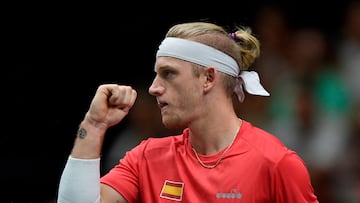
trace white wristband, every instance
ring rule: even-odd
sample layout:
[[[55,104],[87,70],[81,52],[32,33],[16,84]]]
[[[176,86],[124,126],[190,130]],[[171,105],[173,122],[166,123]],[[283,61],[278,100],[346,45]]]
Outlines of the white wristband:
[[[59,185],[58,194],[58,198],[57,203],[77,203],[81,202],[86,203],[100,203],[100,158],[94,159],[83,159],[73,158],[69,156],[61,177]]]

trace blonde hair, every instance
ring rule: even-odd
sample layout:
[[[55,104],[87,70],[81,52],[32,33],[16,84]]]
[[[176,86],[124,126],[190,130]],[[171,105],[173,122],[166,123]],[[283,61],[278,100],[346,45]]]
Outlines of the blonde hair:
[[[234,33],[228,33],[224,28],[218,25],[212,23],[204,22],[190,22],[188,23],[183,23],[172,26],[167,32],[166,37],[174,37],[186,39],[196,41],[212,47],[225,53],[233,58],[237,63],[240,69],[239,73],[240,72],[249,68],[260,54],[260,43],[258,39],[253,35],[251,30],[249,27],[245,27],[237,26]],[[224,74],[224,85],[229,95],[232,95],[234,89],[235,83],[235,78],[228,75]],[[234,36],[230,37],[230,34]]]

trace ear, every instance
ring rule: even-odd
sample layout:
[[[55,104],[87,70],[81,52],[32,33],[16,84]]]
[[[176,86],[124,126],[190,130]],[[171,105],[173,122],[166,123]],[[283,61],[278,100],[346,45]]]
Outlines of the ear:
[[[216,80],[217,70],[216,71],[215,67],[207,67],[204,72],[205,81],[203,85],[205,93],[206,92],[208,92],[215,84]]]

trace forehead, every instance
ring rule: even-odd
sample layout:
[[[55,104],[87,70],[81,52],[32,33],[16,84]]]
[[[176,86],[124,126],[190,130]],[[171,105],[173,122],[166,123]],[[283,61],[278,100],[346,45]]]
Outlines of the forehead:
[[[155,67],[155,71],[158,71],[167,68],[184,70],[188,68],[185,67],[191,67],[191,63],[177,58],[165,56],[161,56],[156,58]]]

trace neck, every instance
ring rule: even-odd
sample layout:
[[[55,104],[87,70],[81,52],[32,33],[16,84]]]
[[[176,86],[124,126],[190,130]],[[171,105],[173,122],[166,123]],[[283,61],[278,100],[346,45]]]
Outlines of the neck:
[[[241,120],[235,116],[231,118],[227,119],[225,123],[224,120],[217,117],[212,117],[219,121],[212,121],[205,122],[201,125],[199,124],[190,126],[190,142],[193,148],[199,153],[205,155],[210,155],[215,154],[226,148],[234,141],[239,130],[241,125]]]

